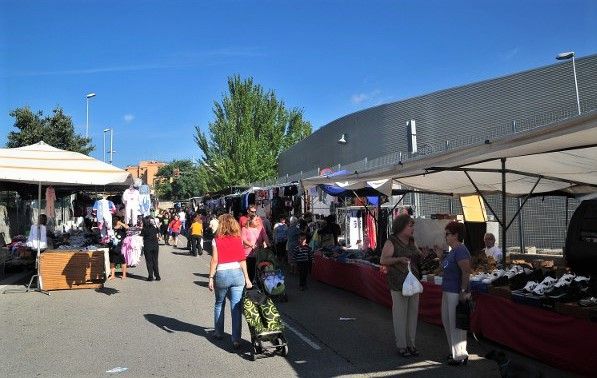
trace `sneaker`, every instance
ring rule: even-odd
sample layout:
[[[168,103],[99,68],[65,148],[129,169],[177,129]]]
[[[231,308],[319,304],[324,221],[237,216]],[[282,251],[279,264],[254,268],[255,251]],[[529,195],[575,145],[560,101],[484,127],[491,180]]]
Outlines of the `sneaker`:
[[[523,289],[525,291],[529,293],[530,293],[537,287],[538,283],[534,281],[529,281],[525,286]]]

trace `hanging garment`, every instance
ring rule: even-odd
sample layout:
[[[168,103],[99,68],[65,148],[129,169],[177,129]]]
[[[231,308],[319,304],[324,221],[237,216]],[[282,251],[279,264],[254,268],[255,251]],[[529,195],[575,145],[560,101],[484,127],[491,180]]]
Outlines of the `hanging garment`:
[[[49,185],[46,189],[45,196],[46,202],[45,209],[45,213],[48,218],[55,218],[55,205],[56,197],[54,188],[50,186]]]
[[[125,204],[125,223],[128,224],[136,224],[139,211],[140,198],[138,189],[130,188],[123,193],[122,200],[123,204]]]
[[[140,212],[144,217],[150,215],[151,205],[150,191],[149,186],[145,185],[141,185],[139,189],[139,196]]]
[[[371,249],[375,249],[377,245],[375,220],[371,214],[367,214],[366,225],[367,223],[367,234],[369,242],[369,246]]]
[[[122,253],[128,266],[134,266],[139,263],[142,250],[143,246],[143,238],[137,234],[132,236],[128,236],[123,240],[122,245]]]
[[[112,214],[116,213],[116,208],[114,204],[110,201],[106,199],[100,199],[95,202],[93,208],[95,212],[101,237],[101,243],[106,244],[110,239],[109,231],[112,229]]]

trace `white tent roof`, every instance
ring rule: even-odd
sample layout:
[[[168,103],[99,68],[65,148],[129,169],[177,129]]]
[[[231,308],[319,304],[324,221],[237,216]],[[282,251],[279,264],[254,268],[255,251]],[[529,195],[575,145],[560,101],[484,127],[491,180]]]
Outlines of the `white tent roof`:
[[[0,181],[6,181],[28,183],[42,183],[48,185],[103,185],[125,183],[130,174],[126,171],[83,154],[55,148],[43,142],[18,148],[6,148],[0,149]]]
[[[476,188],[470,181],[464,171],[468,173],[480,191],[486,193],[498,192],[502,190],[501,158],[506,159],[506,193],[513,196],[527,195],[533,188],[540,176],[541,179],[533,191],[535,193],[545,193],[555,191],[579,192],[584,193],[597,190],[597,110],[586,114],[528,131],[515,134],[483,144],[447,152],[422,159],[394,165],[386,168],[343,176],[342,179],[349,181],[368,181],[392,178],[404,185],[420,190],[459,195],[476,193]],[[304,185],[329,184],[339,178],[318,177],[303,180]]]

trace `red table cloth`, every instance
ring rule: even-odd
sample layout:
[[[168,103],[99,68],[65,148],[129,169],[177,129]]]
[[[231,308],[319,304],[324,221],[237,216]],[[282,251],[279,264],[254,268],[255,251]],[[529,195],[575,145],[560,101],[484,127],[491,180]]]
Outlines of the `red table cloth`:
[[[312,276],[317,280],[338,288],[350,291],[381,305],[392,308],[392,301],[385,274],[374,267],[366,264],[354,263],[345,263],[341,262],[321,256],[315,254],[315,259],[312,271]],[[441,325],[441,286],[426,282],[422,282],[424,287],[424,291],[420,297],[420,302],[419,315],[422,320],[437,325]]]
[[[474,332],[520,353],[531,357],[558,368],[584,375],[595,376],[597,369],[597,324],[534,307],[515,303],[505,298],[478,292],[475,296],[476,305],[471,320],[471,327]],[[330,285],[350,291],[391,309],[392,303],[390,292],[386,279],[386,274],[369,265],[356,263],[344,263],[316,255],[312,272],[313,278]],[[441,302],[442,290],[440,286],[422,281],[425,290],[420,297],[419,315],[421,320],[441,326]]]
[[[544,362],[555,367],[580,374],[592,376],[597,375],[597,325],[587,320],[578,319],[542,309],[516,303],[504,298],[487,294],[478,294],[475,299],[476,305],[471,321],[471,327],[474,332],[523,354]]]

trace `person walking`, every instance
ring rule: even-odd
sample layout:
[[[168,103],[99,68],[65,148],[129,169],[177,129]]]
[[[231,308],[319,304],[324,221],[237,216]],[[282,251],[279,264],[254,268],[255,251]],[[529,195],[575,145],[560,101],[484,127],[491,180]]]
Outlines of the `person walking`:
[[[177,248],[178,235],[179,235],[181,230],[182,224],[180,220],[179,219],[179,215],[175,215],[173,219],[171,221],[168,226],[169,231],[172,244],[173,244],[174,248]]]
[[[472,271],[470,263],[471,256],[469,251],[463,243],[464,237],[464,224],[452,220],[445,228],[445,235],[446,241],[451,250],[445,257],[442,262],[443,269],[442,288],[442,322],[450,348],[450,354],[448,358],[448,364],[456,366],[466,365],[468,360],[467,345],[467,331],[456,328],[456,308],[459,302],[464,301],[470,298],[469,285],[469,278]]]
[[[255,278],[256,260],[255,252],[258,250],[269,245],[269,241],[264,229],[258,225],[258,217],[252,216],[248,222],[247,226],[241,229],[242,244],[244,248],[248,272],[251,281]]]
[[[153,223],[150,216],[143,217],[143,227],[140,234],[143,238],[143,247],[148,273],[147,281],[154,281],[154,275],[156,281],[161,281],[158,264],[159,246],[158,241],[159,231]]]
[[[214,317],[214,337],[222,340],[224,332],[224,316],[226,296],[230,301],[230,308],[232,323],[232,338],[233,348],[237,350],[240,346],[242,321],[242,297],[244,288],[252,289],[252,283],[248,276],[245,253],[243,249],[240,233],[240,226],[231,214],[225,214],[219,217],[219,224],[218,231],[212,243],[212,254],[210,264],[208,289],[215,292]]]
[[[419,294],[408,296],[402,296],[402,286],[408,274],[408,265],[413,273],[418,278],[419,274],[417,263],[420,259],[421,253],[415,245],[413,235],[413,226],[414,222],[409,215],[400,215],[393,221],[391,234],[383,246],[380,264],[388,267],[387,280],[391,293],[393,322],[396,344],[399,353],[402,357],[419,356],[415,343],[419,304]]]
[[[200,215],[196,214],[190,227],[189,237],[191,243],[190,247],[190,251],[191,255],[196,256],[203,254],[202,239],[203,235],[203,223]]]

